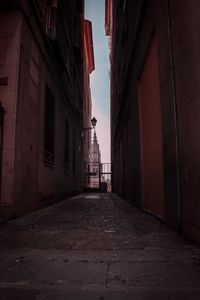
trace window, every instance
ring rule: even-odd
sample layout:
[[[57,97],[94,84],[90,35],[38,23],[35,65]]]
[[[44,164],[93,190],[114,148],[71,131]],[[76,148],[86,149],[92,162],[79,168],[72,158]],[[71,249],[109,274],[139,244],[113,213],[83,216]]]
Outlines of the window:
[[[125,12],[127,8],[127,2],[128,1],[124,0],[123,7],[123,11]]]
[[[72,165],[72,169],[75,174],[76,170],[76,134],[74,129],[73,134],[73,156]]]
[[[70,149],[69,144],[70,146],[70,128],[68,119],[66,117],[65,122],[65,131],[64,135],[65,133],[64,140],[64,172],[66,173],[69,169],[69,161]]]
[[[3,131],[4,119],[4,115],[5,111],[0,101],[0,201],[1,199],[1,178],[2,160],[3,144]]]
[[[55,161],[54,152],[54,140],[55,120],[55,101],[54,97],[51,92],[48,86],[46,86],[46,90],[45,109],[45,125],[44,144],[44,163],[49,166],[54,166],[54,159]]]
[[[46,9],[46,32],[48,36],[51,40],[55,40],[56,38],[56,23],[57,5],[57,0],[51,0],[48,5]]]

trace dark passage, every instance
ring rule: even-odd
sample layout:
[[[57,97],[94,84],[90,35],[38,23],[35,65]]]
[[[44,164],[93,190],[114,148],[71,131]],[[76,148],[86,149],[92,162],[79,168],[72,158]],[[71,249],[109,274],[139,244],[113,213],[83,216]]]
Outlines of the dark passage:
[[[107,193],[108,194],[84,194],[69,199],[63,202],[8,223],[0,229],[0,299],[28,299],[33,300],[46,299],[50,300],[55,299],[61,300],[68,299],[86,300],[105,299],[144,299],[153,300],[158,299],[167,300],[179,299],[184,300],[189,299],[200,300],[200,252],[198,248],[187,241],[181,236],[167,228],[150,215],[145,214],[127,203],[116,195]]]

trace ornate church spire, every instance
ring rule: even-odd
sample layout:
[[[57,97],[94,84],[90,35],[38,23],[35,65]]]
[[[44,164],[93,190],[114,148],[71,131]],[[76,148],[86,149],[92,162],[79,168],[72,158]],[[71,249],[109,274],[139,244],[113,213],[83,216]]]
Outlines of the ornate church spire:
[[[94,163],[100,163],[101,161],[101,154],[99,144],[97,138],[96,132],[94,128],[94,130],[93,137],[91,146],[90,157],[90,161]]]
[[[93,144],[98,144],[98,142],[96,132],[94,128],[93,140]]]

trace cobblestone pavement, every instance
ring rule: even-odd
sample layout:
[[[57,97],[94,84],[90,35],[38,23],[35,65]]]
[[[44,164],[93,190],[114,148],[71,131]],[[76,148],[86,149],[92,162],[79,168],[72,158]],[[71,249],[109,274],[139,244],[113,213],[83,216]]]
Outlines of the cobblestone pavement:
[[[170,230],[151,216],[140,211],[113,194],[82,194],[37,212],[7,223],[0,230],[0,300],[41,300],[45,299],[52,300],[115,300],[177,300],[200,300],[200,250],[181,236]]]

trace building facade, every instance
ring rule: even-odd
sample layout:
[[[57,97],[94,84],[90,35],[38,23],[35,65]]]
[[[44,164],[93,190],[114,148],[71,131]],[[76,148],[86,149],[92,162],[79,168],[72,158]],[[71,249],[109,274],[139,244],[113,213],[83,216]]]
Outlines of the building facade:
[[[200,41],[198,37],[200,33],[199,20],[200,14],[197,1],[155,0],[145,1],[133,0],[116,1],[106,0],[106,31],[111,37],[111,121],[113,181],[113,190],[136,205],[158,217],[171,227],[178,229],[190,238],[200,244],[200,203],[199,199],[200,195],[199,181],[200,175],[199,161],[200,145],[200,134],[197,125],[200,119],[199,85],[200,81],[199,67],[200,61],[199,57]]]
[[[91,132],[90,127],[91,129],[92,109],[92,102],[91,98],[90,81],[90,74],[94,71],[95,67],[94,55],[93,44],[92,27],[92,23],[88,20],[84,20],[84,61],[85,59],[84,68],[84,98],[85,100],[83,106],[83,124],[84,124],[83,128],[84,158],[84,173],[88,172],[87,171],[87,163],[88,163],[90,159],[89,154],[90,154],[91,142]]]
[[[0,108],[0,155],[1,177],[0,216],[3,219],[21,215],[54,201],[67,194],[80,191],[83,185],[83,148],[82,137],[84,92],[83,82],[84,78],[83,65],[83,26],[84,4],[82,0],[62,1],[53,0],[49,1],[41,0],[30,1],[26,0],[3,0],[0,4]]]

